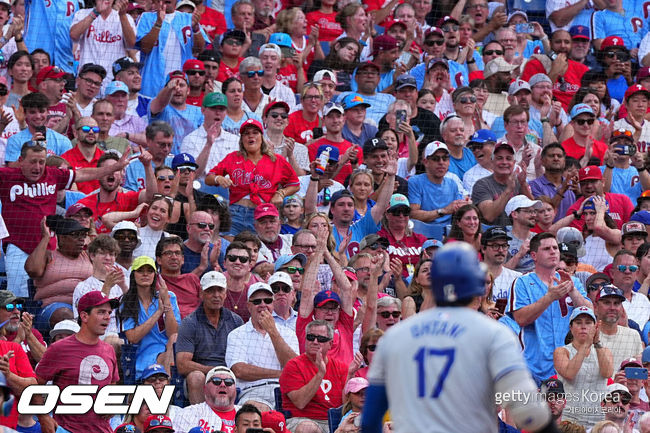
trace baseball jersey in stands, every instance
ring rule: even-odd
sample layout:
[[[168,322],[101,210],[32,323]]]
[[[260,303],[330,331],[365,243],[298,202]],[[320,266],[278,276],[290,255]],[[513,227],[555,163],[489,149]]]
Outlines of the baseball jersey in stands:
[[[35,375],[27,355],[20,345],[22,344],[11,341],[0,341],[0,354],[4,355],[10,351],[14,351],[14,356],[9,359],[9,370],[13,373],[22,378],[35,377]],[[15,428],[18,420],[18,414],[17,409],[18,399],[14,399],[14,403],[12,404],[11,411],[6,417],[4,413],[0,413],[0,425]]]
[[[624,45],[630,49],[638,48],[642,39],[648,31],[648,24],[645,18],[641,14],[646,11],[645,5],[643,0],[622,0],[623,15],[617,12],[606,9],[594,12],[591,18],[591,23],[592,39],[603,39],[611,35],[619,36],[623,39]]]
[[[515,337],[508,328],[482,314],[467,308],[453,308],[439,307],[423,312],[390,328],[379,341],[367,377],[371,384],[385,386],[391,410],[391,416],[395,433],[418,432],[442,433],[453,432],[487,432],[494,433],[499,432],[494,410],[495,382],[513,370],[527,370]],[[463,389],[472,389],[469,393],[458,391]]]
[[[339,319],[335,326],[332,346],[328,353],[328,358],[335,358],[348,365],[352,361],[354,356],[353,347],[353,338],[354,330],[353,325],[354,321],[353,317],[340,310]],[[300,353],[304,353],[305,349],[306,326],[313,320],[311,317],[306,319],[299,315],[296,322],[296,333],[300,347]]]
[[[222,430],[222,419],[204,402],[202,403],[196,404],[183,408],[179,415],[173,420],[174,428],[180,432],[187,432],[195,427],[200,427],[204,431],[210,432]]]
[[[125,175],[124,188],[133,191],[139,191],[146,188],[146,174],[144,166],[139,160],[135,159],[129,163],[126,169]],[[174,157],[171,155],[165,158],[164,165],[170,167]],[[152,166],[155,170],[156,165],[152,162]]]
[[[623,224],[628,221],[634,209],[634,205],[630,199],[630,198],[622,194],[610,193],[609,192],[604,194],[609,207],[608,213],[611,218],[617,223],[618,229],[621,229]],[[572,214],[573,211],[578,211],[585,198],[581,196],[568,210],[566,215]],[[582,230],[585,221],[582,219],[572,221],[570,225],[579,229]]]
[[[98,385],[100,389],[104,386],[120,381],[115,353],[111,345],[101,341],[93,345],[89,345],[81,342],[73,335],[52,344],[46,351],[35,371],[37,376],[48,381],[52,380],[61,390],[69,385]],[[76,415],[54,415],[55,421],[62,427],[72,432],[112,433],[108,419],[91,410],[82,416]]]
[[[86,160],[77,145],[70,150],[61,155],[70,165],[74,170],[90,167],[96,169],[99,158],[105,153],[97,147],[91,161]],[[77,183],[77,189],[85,194],[89,194],[99,188],[99,180],[91,180],[89,181]]]
[[[630,198],[634,204],[643,191],[642,184],[641,186],[638,169],[632,165],[631,165],[626,169],[615,167],[612,170],[612,183],[610,189],[611,193],[617,193],[625,195]],[[599,167],[602,173],[604,173],[606,167],[604,165]]]
[[[229,175],[233,184],[230,188],[230,204],[235,203],[244,198],[248,198],[256,204],[270,202],[280,184],[284,187],[291,186],[299,186],[299,182],[294,170],[283,156],[276,155],[276,160],[272,161],[268,155],[263,155],[261,160],[256,164],[242,155],[238,152],[231,152],[217,166],[211,169],[210,173],[223,176]]]
[[[244,58],[242,57],[238,57],[237,63],[235,67],[231,67],[225,63],[222,59],[219,64],[219,71],[216,80],[222,83],[227,79],[231,77],[239,77],[239,66]]]
[[[39,48],[50,54],[52,63],[69,73],[77,73],[73,68],[74,59],[72,49],[72,41],[69,34],[69,30],[75,13],[79,8],[78,0],[59,0],[55,1],[49,0],[25,0],[25,11],[26,15],[24,37],[24,41],[30,51]]]
[[[317,156],[318,148],[323,145],[331,146],[337,148],[339,151],[339,155],[342,156],[351,146],[355,146],[357,150],[357,157],[359,165],[363,163],[363,152],[361,147],[355,145],[344,139],[340,142],[334,142],[329,140],[325,137],[322,137],[308,145],[308,149],[310,161],[314,161]],[[352,173],[352,167],[350,162],[348,161],[341,167],[339,172],[334,179],[335,180],[340,183],[344,183],[349,175]]]
[[[573,96],[581,86],[581,79],[584,74],[589,68],[582,64],[569,59],[568,62],[568,68],[563,76],[564,82],[562,83],[558,81],[553,84],[553,94],[562,104],[565,111]],[[526,82],[534,75],[538,73],[546,74],[546,71],[542,63],[537,58],[533,58],[527,62],[520,78]]]
[[[283,410],[290,410],[292,417],[304,417],[312,419],[326,420],[328,415],[328,409],[337,407],[342,405],[342,393],[346,380],[348,368],[348,364],[328,356],[325,374],[312,398],[303,409],[298,409],[286,394],[298,390],[308,384],[318,371],[318,367],[304,354],[290,360],[283,369],[279,379],[282,392]]]
[[[292,138],[297,142],[303,144],[313,139],[313,129],[322,125],[318,115],[313,121],[309,121],[304,118],[302,110],[301,111],[297,111],[290,114],[288,120],[289,122],[284,131],[284,136]]]
[[[41,234],[40,224],[43,216],[56,214],[57,191],[70,188],[75,179],[74,170],[64,170],[52,167],[46,167],[42,176],[36,182],[28,181],[24,176],[20,168],[2,167],[0,171],[0,201],[2,205],[2,216],[9,232],[9,237],[3,240],[5,244],[13,244],[29,255],[40,242]]]
[[[144,65],[141,72],[143,78],[141,94],[154,98],[165,83],[167,75],[171,71],[180,69],[185,62],[193,57],[192,53],[194,33],[192,29],[192,15],[188,13],[175,12],[172,14],[168,14],[162,24],[157,41],[149,53],[141,52],[141,61]],[[140,49],[141,39],[151,31],[157,19],[157,12],[146,12],[141,15],[137,26],[136,43],[136,48]],[[172,44],[175,42],[179,44],[168,48],[167,43],[170,36]],[[169,52],[175,53],[174,58],[170,58]],[[203,36],[207,37],[202,29]]]
[[[335,20],[336,12],[329,13],[328,15],[318,10],[306,13],[307,24],[307,28],[310,29],[314,26],[319,26],[319,42],[328,42],[332,41],[341,35],[343,31],[340,24]]]
[[[563,347],[566,335],[569,330],[569,319],[574,307],[572,299],[568,296],[564,299],[553,301],[534,322],[527,326],[521,328],[520,337],[524,347],[524,356],[535,379],[539,381],[547,379],[555,374],[553,359],[553,351],[558,347]],[[548,291],[548,287],[538,276],[534,271],[518,278],[512,286],[506,311],[510,317],[514,318],[514,312],[533,304],[546,295]],[[583,297],[588,298],[580,281],[572,277],[573,283]],[[556,273],[555,277],[560,281],[560,276]]]
[[[636,145],[639,152],[646,152],[650,151],[650,122],[643,120],[642,127],[640,135]],[[614,130],[622,128],[630,131],[635,134],[636,128],[629,123],[626,118],[617,120],[614,124]]]
[[[181,153],[179,151],[183,138],[203,124],[204,118],[200,108],[195,106],[186,104],[185,109],[180,110],[170,105],[166,106],[163,111],[155,115],[150,114],[150,121],[162,120],[168,123],[174,131],[173,146],[171,152],[173,154]]]
[[[29,130],[29,128],[27,128],[11,136],[7,141],[7,146],[5,156],[5,161],[10,162],[17,161],[20,155],[20,151],[24,143],[32,139],[32,134]],[[47,151],[47,155],[61,155],[72,148],[70,140],[66,137],[48,128],[46,131]]]
[[[129,211],[133,210],[137,207],[139,200],[139,192],[135,191],[119,192],[118,190],[115,200],[107,202],[99,202],[99,194],[97,193],[88,196],[78,201],[93,211],[93,216],[95,219],[95,223],[98,234],[105,233],[109,233],[110,231],[101,221],[98,217],[104,215],[109,212],[122,211]]]

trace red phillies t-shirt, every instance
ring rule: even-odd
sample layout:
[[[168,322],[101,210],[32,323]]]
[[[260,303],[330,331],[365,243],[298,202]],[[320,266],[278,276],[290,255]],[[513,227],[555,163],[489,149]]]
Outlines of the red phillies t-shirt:
[[[200,298],[202,290],[199,279],[194,273],[188,273],[177,276],[162,276],[167,285],[169,290],[175,294],[177,298],[177,301],[181,316],[182,319],[197,309],[200,303]]]
[[[623,224],[628,221],[634,209],[634,205],[631,201],[630,198],[625,195],[616,193],[605,193],[605,199],[607,200],[609,207],[608,215],[617,223],[618,229],[621,229]],[[585,197],[580,197],[567,211],[567,215],[579,210],[582,203],[585,199]],[[571,226],[577,228],[582,231],[584,225],[584,221],[582,218],[579,220],[574,220],[571,224]]]
[[[229,154],[216,166],[210,170],[210,173],[223,176],[229,175],[233,184],[230,188],[230,204],[235,203],[244,198],[249,198],[253,203],[258,204],[270,202],[273,196],[279,187],[298,186],[299,182],[294,170],[284,157],[277,155],[274,162],[268,155],[263,155],[262,159],[256,164],[242,155],[237,151]]]
[[[353,337],[354,331],[353,327],[354,321],[353,317],[340,310],[339,319],[335,326],[334,337],[332,347],[328,353],[329,359],[335,358],[347,365],[352,362],[354,357],[353,346]],[[298,315],[296,325],[296,333],[299,343],[300,352],[304,354],[305,348],[306,325],[315,319],[312,317],[306,319]]]
[[[222,426],[221,431],[228,433],[235,433],[235,420],[236,410],[234,409],[224,412],[216,410],[213,408],[213,412],[220,417],[222,422]]]
[[[328,140],[325,136],[308,145],[308,149],[310,161],[316,160],[318,148],[323,145],[335,147],[339,150],[339,158],[341,158],[348,148],[356,145],[344,139],[343,141],[338,143]],[[352,173],[352,164],[348,161],[343,165],[338,174],[334,179],[339,183],[344,184],[349,175]],[[358,149],[357,156],[359,164],[363,163],[363,152],[361,147],[357,146]]]
[[[14,351],[14,356],[9,359],[9,368],[11,372],[22,378],[36,377],[26,354],[20,344],[10,341],[0,340],[0,356],[4,355],[10,351]],[[5,417],[0,412],[0,426],[5,426],[16,429],[18,416],[17,408],[18,398],[16,398],[12,407],[9,415]]]
[[[224,33],[227,29],[226,21],[223,13],[211,8],[206,7],[200,19],[199,23],[203,28],[209,36],[211,40],[214,40],[216,36]]]
[[[288,119],[289,123],[284,131],[284,136],[293,138],[297,142],[304,144],[313,138],[313,129],[321,125],[320,119],[318,115],[314,121],[307,121],[303,116],[302,110],[290,114]]]
[[[101,149],[97,147],[91,161],[87,161],[79,149],[77,145],[61,155],[66,161],[68,161],[71,167],[76,170],[82,168],[86,168],[90,167],[93,168],[97,167],[98,159],[105,153]],[[92,180],[85,182],[77,182],[77,189],[87,195],[99,188],[99,180]]]
[[[561,102],[564,109],[567,110],[570,102],[574,95],[581,86],[581,80],[583,75],[589,68],[582,64],[569,59],[567,71],[563,76],[565,89],[560,91],[562,84],[558,81],[553,84],[553,94],[556,99]],[[534,75],[538,73],[547,74],[545,68],[539,60],[533,58],[529,61],[526,64],[520,78],[526,82]]]
[[[308,358],[306,354],[302,354],[287,363],[282,371],[279,381],[282,394],[283,409],[291,411],[292,417],[304,417],[312,419],[324,420],[328,418],[328,409],[342,406],[342,392],[346,382],[348,368],[346,364],[328,355],[328,360],[325,374],[314,396],[303,409],[298,409],[293,403],[287,394],[301,388],[311,381],[318,371],[318,367]]]
[[[102,341],[92,345],[84,344],[77,339],[75,334],[52,344],[45,353],[41,361],[36,368],[36,376],[47,381],[51,381],[61,389],[69,385],[99,385],[98,390],[105,386],[119,381],[118,367],[114,350],[110,345]],[[112,433],[109,420],[103,416],[98,415],[91,410],[84,415],[54,415],[55,421],[62,427],[72,432],[93,432]]]
[[[75,175],[73,170],[64,170],[52,167],[46,167],[42,177],[35,182],[28,181],[23,175],[20,168],[13,168],[5,167],[0,169],[0,201],[2,205],[2,215],[10,236],[3,241],[7,244],[14,244],[29,255],[37,246],[41,238],[41,231],[40,226],[43,216],[56,214],[57,191],[70,188],[74,181]]]
[[[328,14],[318,11],[309,12],[306,16],[307,22],[307,27],[309,30],[313,26],[319,26],[319,41],[323,41],[327,42],[332,41],[342,34],[343,31],[340,24],[335,20],[337,13],[335,12]]]
[[[27,355],[30,362],[34,367],[37,363],[37,362],[33,357],[30,350],[29,345],[24,341],[19,343]],[[39,343],[45,346],[47,346],[43,338],[41,333],[36,329],[32,327],[32,333]],[[5,334],[7,341],[14,341],[17,335],[17,331],[15,332]]]
[[[219,70],[218,75],[216,80],[223,83],[227,78],[234,77],[239,75],[239,66],[243,59],[241,56],[237,61],[237,65],[233,68],[227,65],[221,60],[219,64]]]
[[[201,92],[201,94],[197,96],[192,96],[188,95],[186,99],[186,103],[189,105],[198,106],[196,107],[201,107],[204,96],[204,92]]]
[[[574,158],[580,160],[584,156],[585,152],[585,148],[577,144],[574,137],[572,137],[562,142],[562,146],[566,153],[566,155]],[[594,140],[592,147],[592,155],[598,158],[601,164],[603,160],[604,155],[608,148],[607,144],[601,141]]]
[[[99,193],[95,193],[78,201],[93,211],[93,216],[98,234],[105,233],[109,233],[110,231],[103,223],[101,220],[101,216],[105,215],[106,213],[118,211],[131,211],[135,209],[139,202],[139,192],[135,191],[130,191],[126,192],[118,192],[115,200],[107,202],[99,202]]]
[[[293,64],[289,64],[285,66],[280,68],[279,67],[276,79],[286,86],[290,87],[293,91],[297,93],[297,67]],[[306,80],[306,74],[303,68],[303,76]]]
[[[419,260],[421,248],[423,244],[427,239],[426,237],[420,234],[414,233],[409,236],[404,237],[401,241],[397,241],[392,234],[384,226],[377,234],[386,238],[389,242],[389,246],[388,251],[390,259],[397,258],[402,262],[403,266],[402,277],[409,277],[409,267],[412,273],[415,266]]]

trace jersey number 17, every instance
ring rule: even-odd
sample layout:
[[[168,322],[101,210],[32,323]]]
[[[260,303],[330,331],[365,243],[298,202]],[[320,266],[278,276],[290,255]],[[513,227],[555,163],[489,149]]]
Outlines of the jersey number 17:
[[[455,359],[455,348],[440,349],[425,347],[421,347],[417,352],[413,358],[417,365],[418,397],[423,398],[427,397],[427,392],[426,388],[427,380],[427,372],[431,373],[431,369],[426,368],[427,361],[431,361],[433,358],[442,357],[444,364],[440,370],[432,391],[428,397],[434,399],[438,398],[442,391],[444,383]],[[438,360],[433,360],[435,364],[439,364]]]

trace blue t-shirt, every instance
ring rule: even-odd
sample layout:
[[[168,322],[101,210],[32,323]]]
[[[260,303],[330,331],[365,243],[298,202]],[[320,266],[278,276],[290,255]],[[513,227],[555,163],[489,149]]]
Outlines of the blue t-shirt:
[[[298,228],[291,226],[287,224],[282,224],[280,234],[288,234],[293,235],[301,228]]]
[[[200,127],[203,123],[204,117],[199,107],[185,104],[185,110],[179,110],[168,104],[161,113],[155,116],[149,113],[150,122],[160,120],[164,121],[171,125],[174,132],[174,140],[171,154],[175,154],[180,153],[180,147],[183,139],[190,133]]]
[[[378,125],[383,116],[387,113],[390,104],[391,104],[396,100],[394,96],[386,93],[376,93],[370,96],[366,95],[362,95],[362,97],[366,103],[370,104],[366,111],[366,119],[369,119],[373,121],[375,125]],[[354,92],[344,92],[339,94],[336,101],[341,102],[349,94]]]
[[[501,137],[505,136],[506,132],[503,117],[499,116],[494,120],[490,129],[495,135],[497,137]],[[543,126],[540,120],[534,118],[530,118],[528,125],[529,129],[535,132],[538,137],[543,137]]]
[[[258,120],[261,124],[262,120],[257,114],[252,112],[244,110],[244,114],[240,120],[236,122],[226,115],[222,123],[222,129],[239,137],[240,133],[240,127],[246,120],[251,119]]]
[[[420,210],[430,211],[442,208],[450,204],[452,201],[462,199],[463,197],[456,182],[450,178],[444,177],[441,184],[435,184],[429,180],[426,173],[410,177],[408,181],[409,199],[411,205],[416,204],[420,205]],[[451,215],[445,215],[432,222],[436,224],[448,224],[451,220]]]
[[[184,263],[181,269],[181,274],[189,273],[199,266],[201,259],[201,252],[196,253],[183,244]],[[221,238],[221,250],[219,256],[219,263],[223,270],[226,249],[230,243],[227,239]],[[208,266],[204,272],[204,274],[213,270],[211,263],[208,263]],[[210,243],[209,246],[208,255],[210,255],[215,244]]]
[[[49,53],[52,63],[69,73],[76,73],[74,66],[74,58],[72,50],[72,42],[69,32],[75,12],[79,10],[78,0],[59,0],[55,1],[25,0],[25,10],[26,16],[25,23],[24,42],[31,52],[39,47]]]
[[[477,162],[473,154],[469,149],[464,147],[463,150],[463,154],[461,159],[457,159],[450,155],[450,159],[449,172],[456,174],[461,180],[465,173],[472,167],[477,164]]]
[[[152,98],[142,95],[138,94],[137,98],[138,102],[138,104],[136,108],[136,112],[139,117],[143,117],[148,116],[149,111],[148,110],[149,105],[152,99]]]
[[[352,234],[351,239],[346,252],[348,257],[350,257],[357,253],[359,248],[359,244],[364,237],[372,233],[377,233],[380,229],[380,224],[376,223],[372,217],[371,212],[367,212],[366,215],[351,225],[349,229]],[[336,226],[332,225],[332,234],[335,240],[337,249],[346,233],[339,233]]]
[[[159,353],[165,352],[168,339],[164,326],[164,322],[160,323],[162,319],[139,341],[136,356],[136,379],[140,379],[143,371],[148,366],[157,362],[156,359]],[[146,312],[139,301],[139,307],[138,326],[133,318],[126,319],[123,323],[123,330],[127,331],[141,325],[153,315],[158,309],[159,299],[156,295]],[[176,296],[171,290],[169,294],[174,316],[179,325],[181,322],[181,318]]]
[[[380,74],[380,79],[378,85],[375,90],[377,92],[381,92],[393,84],[393,80],[394,70],[390,70],[390,71]],[[357,92],[358,88],[355,77],[357,72],[356,68],[352,75],[350,86],[352,92]]]
[[[594,12],[591,21],[592,39],[602,39],[608,36],[615,35],[622,38],[625,46],[629,49],[638,48],[642,39],[648,31],[648,25],[641,12],[645,10],[642,1],[632,0],[623,0],[623,5],[624,15],[606,9]]]
[[[124,185],[124,188],[133,191],[140,191],[146,187],[146,175],[144,166],[139,160],[135,159],[129,163],[126,169],[126,173]],[[165,157],[164,165],[170,167],[173,159],[173,155]],[[157,167],[152,163],[154,169]]]
[[[618,101],[618,102],[623,103],[625,91],[627,90],[628,86],[625,76],[621,75],[617,78],[607,79],[607,86],[610,96]]]
[[[13,162],[19,159],[21,149],[24,143],[32,139],[32,133],[27,128],[10,137],[7,141],[5,160],[7,162]],[[66,137],[48,128],[46,130],[47,152],[48,155],[61,155],[72,148],[70,140]]]
[[[633,203],[635,203],[638,197],[642,194],[643,190],[640,182],[638,170],[633,166],[631,166],[626,169],[617,168],[613,168],[611,188],[609,192],[614,193],[619,193],[628,196]],[[603,174],[605,170],[605,166],[599,166],[601,171]]]

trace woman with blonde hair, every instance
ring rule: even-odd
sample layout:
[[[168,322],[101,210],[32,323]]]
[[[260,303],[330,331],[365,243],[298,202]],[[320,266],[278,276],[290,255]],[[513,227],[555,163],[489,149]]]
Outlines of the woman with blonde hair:
[[[299,54],[305,70],[308,70],[311,63],[314,59],[322,59],[325,57],[321,47],[318,41],[319,32],[317,26],[313,26],[308,33],[306,16],[301,9],[297,7],[281,10],[278,14],[275,22],[276,32],[289,34],[292,41],[292,47],[298,55]]]
[[[353,221],[354,222],[360,219],[375,205],[375,201],[369,198],[373,192],[374,179],[370,170],[366,169],[355,169],[350,176],[348,184],[348,188],[353,195],[355,210]]]
[[[430,277],[431,261],[427,258],[421,258],[417,264],[409,288],[409,293],[403,298],[402,307],[402,320],[403,320],[421,311],[434,307],[435,303],[430,285]]]

